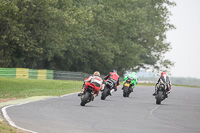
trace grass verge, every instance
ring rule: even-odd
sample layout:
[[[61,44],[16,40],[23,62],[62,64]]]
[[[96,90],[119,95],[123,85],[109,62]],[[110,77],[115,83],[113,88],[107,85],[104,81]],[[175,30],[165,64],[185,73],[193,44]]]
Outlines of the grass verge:
[[[0,98],[4,99],[5,98],[25,98],[33,96],[57,96],[74,92],[76,92],[80,91],[82,86],[83,82],[79,81],[61,80],[46,80],[28,79],[24,79],[8,78],[4,78],[0,77]]]
[[[186,87],[199,88],[200,88],[200,86],[187,85],[185,85],[173,84],[173,86],[177,86]]]
[[[188,87],[196,88],[200,88],[200,86],[186,85],[172,84],[172,87],[175,86]],[[139,83],[136,85],[147,86],[155,86],[155,84],[149,83]]]
[[[12,127],[9,125],[3,122],[0,122],[0,133],[27,133],[24,131],[22,131],[13,127]]]

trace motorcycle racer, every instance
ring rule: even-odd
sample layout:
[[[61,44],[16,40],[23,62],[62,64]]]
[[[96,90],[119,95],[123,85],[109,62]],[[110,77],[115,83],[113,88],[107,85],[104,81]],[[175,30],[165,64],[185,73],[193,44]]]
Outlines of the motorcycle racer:
[[[167,88],[166,97],[167,99],[169,92],[170,94],[171,86],[171,82],[169,78],[166,73],[167,72],[161,72],[161,75],[156,84],[155,89],[155,93],[154,91],[153,96],[157,95],[157,91],[159,86],[160,81],[161,82],[165,83]]]
[[[137,77],[135,72],[132,72],[132,73],[128,75],[124,78],[123,85],[124,86],[125,83],[127,79],[131,80],[131,92],[133,92],[133,90],[135,87],[137,83],[138,77]],[[122,88],[123,90],[123,86]]]
[[[104,82],[109,79],[111,79],[114,83],[115,84],[113,89],[116,91],[117,91],[117,87],[119,84],[119,75],[118,75],[116,70],[112,70],[108,75],[104,77]]]
[[[102,83],[103,81],[100,76],[100,73],[97,71],[96,70],[93,74],[93,75],[90,76],[84,80],[84,83],[81,91],[78,95],[78,96],[82,96],[86,88],[88,87],[89,83],[92,83],[96,86],[95,89],[96,90],[93,96],[93,99],[96,95],[97,97],[99,93],[99,91],[102,87]]]

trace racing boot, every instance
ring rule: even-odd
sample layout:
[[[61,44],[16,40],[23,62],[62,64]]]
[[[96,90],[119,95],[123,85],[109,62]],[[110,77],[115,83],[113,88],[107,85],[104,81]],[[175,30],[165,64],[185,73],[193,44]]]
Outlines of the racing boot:
[[[114,89],[110,90],[110,91],[109,95],[112,96],[112,94],[114,91]]]
[[[82,96],[84,91],[84,86],[79,94],[78,92],[78,96]]]
[[[157,95],[157,92],[155,92],[152,94],[153,96]]]
[[[155,86],[155,91],[152,95],[154,96],[157,95],[157,88]]]
[[[77,94],[79,95],[77,96],[82,96],[84,94],[81,92]]]
[[[169,95],[170,91],[167,91],[165,95],[165,98],[168,98],[168,93]]]
[[[133,87],[131,87],[131,92],[133,92]]]
[[[94,99],[94,97],[99,96],[97,94],[93,94],[91,98],[91,101],[95,100]]]

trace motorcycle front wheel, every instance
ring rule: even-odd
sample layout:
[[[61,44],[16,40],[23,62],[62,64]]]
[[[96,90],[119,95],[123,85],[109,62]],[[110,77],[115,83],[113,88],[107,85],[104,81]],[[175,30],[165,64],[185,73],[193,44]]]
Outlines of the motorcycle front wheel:
[[[161,104],[162,98],[163,91],[162,93],[162,91],[158,91],[157,97],[156,100],[156,104]]]

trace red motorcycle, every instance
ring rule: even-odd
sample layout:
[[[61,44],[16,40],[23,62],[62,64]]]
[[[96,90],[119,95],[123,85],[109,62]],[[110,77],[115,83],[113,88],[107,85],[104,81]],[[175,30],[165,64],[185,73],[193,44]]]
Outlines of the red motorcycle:
[[[86,87],[82,96],[81,97],[81,101],[80,105],[83,106],[85,106],[86,103],[90,103],[89,102],[94,100],[94,95],[97,90],[98,92],[98,90],[94,83],[93,83],[87,82],[89,83],[86,83],[85,87]]]

